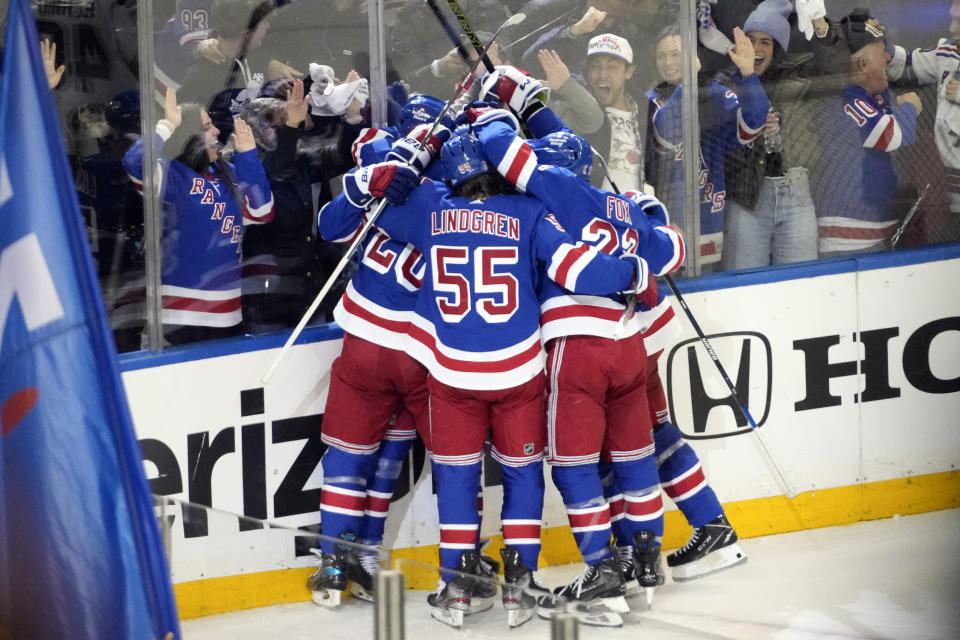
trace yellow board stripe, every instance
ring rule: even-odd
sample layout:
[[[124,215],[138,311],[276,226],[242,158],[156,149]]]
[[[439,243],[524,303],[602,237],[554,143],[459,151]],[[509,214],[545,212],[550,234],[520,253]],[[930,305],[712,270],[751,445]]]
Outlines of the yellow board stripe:
[[[747,538],[890,517],[896,514],[907,515],[960,507],[960,471],[940,473],[827,489],[804,493],[790,500],[783,496],[747,500],[724,504],[725,511],[740,537]],[[304,584],[312,568],[279,570],[200,580],[175,584],[174,589],[181,619],[189,619],[244,609],[306,601],[311,597]],[[394,567],[404,572],[407,589],[432,589],[436,586],[438,546],[395,549],[392,554]],[[542,530],[541,567],[580,562],[580,557],[568,526]],[[676,548],[685,543],[692,531],[678,510],[665,513],[664,549]],[[486,552],[497,558],[503,545],[502,536],[495,536]]]

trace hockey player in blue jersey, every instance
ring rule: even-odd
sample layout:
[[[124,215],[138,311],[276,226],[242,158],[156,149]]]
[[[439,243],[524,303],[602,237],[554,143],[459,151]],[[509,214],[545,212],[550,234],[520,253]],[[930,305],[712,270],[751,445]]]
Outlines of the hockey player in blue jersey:
[[[610,512],[597,469],[602,456],[611,462],[627,503],[623,525],[637,567],[629,575],[651,590],[663,582],[659,566],[659,543],[664,525],[646,396],[646,356],[641,328],[622,296],[574,296],[545,282],[540,293],[542,334],[548,350],[548,456],[554,481],[564,499],[572,529],[587,568],[572,584],[557,590],[558,598],[542,600],[541,615],[548,616],[558,612],[567,598],[602,605],[613,614],[626,611],[624,579],[610,545]],[[563,123],[538,99],[538,81],[503,67],[484,82],[489,95],[520,107],[530,134],[546,136],[528,144],[500,121],[481,126],[478,134],[488,159],[517,189],[534,195],[554,211],[563,225],[604,252],[614,255],[637,253],[645,258],[656,276],[670,272],[682,264],[684,245],[679,232],[667,226],[653,226],[644,210],[629,198],[593,187],[589,181],[592,153],[588,142],[564,130]],[[651,286],[646,302],[656,305],[656,286]],[[654,198],[647,198],[646,208],[663,208]],[[527,109],[516,97],[523,92]],[[619,327],[624,316],[627,327]]]
[[[162,199],[164,219],[161,283],[162,304],[161,319],[166,340],[173,344],[232,335],[238,332],[241,322],[241,241],[244,225],[269,223],[273,217],[273,199],[268,179],[257,154],[255,141],[249,126],[238,118],[235,124],[235,152],[232,165],[219,158],[218,132],[205,110],[194,104],[177,105],[176,92],[168,88],[165,98],[165,117],[157,125],[153,143],[159,158],[159,187]],[[142,192],[143,168],[143,148],[141,139],[124,155],[123,164],[138,190]]]
[[[335,607],[350,578],[355,596],[372,600],[374,577],[379,568],[378,554],[333,542],[342,537],[372,548],[380,546],[391,496],[403,463],[419,430],[428,451],[426,368],[404,352],[407,330],[424,273],[424,260],[416,248],[374,229],[362,246],[359,265],[334,311],[334,318],[345,332],[342,352],[333,365],[321,439],[329,448],[323,458],[324,481],[320,505],[324,538],[321,542],[320,567],[307,581],[316,603]],[[320,210],[317,230],[326,241],[352,243],[378,197],[396,198],[389,185],[402,159],[423,172],[449,135],[452,119],[439,126],[423,149],[418,152],[419,144],[445,105],[431,96],[415,96],[404,106],[398,127],[388,136],[368,136],[369,130],[362,132],[354,146],[358,169],[345,175],[343,192]],[[389,156],[395,164],[378,165]],[[409,168],[400,171],[409,177]]]
[[[426,131],[420,125],[430,126],[444,109],[445,103],[436,97],[425,94],[416,94],[408,99],[401,109],[396,125],[380,128],[371,127],[362,129],[351,149],[357,166],[371,165],[385,160],[388,154],[397,155],[398,149],[394,148],[396,143],[409,136],[416,127],[421,132]],[[442,180],[442,172],[438,162],[428,166],[426,176],[434,180]],[[391,159],[404,160],[409,159],[402,157],[395,157]],[[416,167],[422,171],[425,167]]]
[[[677,504],[695,530],[691,542],[667,558],[677,580],[690,579],[746,560],[736,543],[737,538],[715,494],[706,482],[695,452],[684,442],[678,428],[670,422],[656,362],[679,324],[662,291],[638,305],[638,312],[620,335],[632,335],[641,327],[648,358],[640,365],[646,369],[646,391],[660,485]],[[568,228],[582,228],[584,240],[597,242],[614,250],[615,233],[597,233],[602,227],[591,216],[608,217],[610,194],[590,187],[591,150],[584,140],[566,131],[563,124],[543,102],[536,81],[508,68],[498,72],[505,80],[492,76],[485,82],[489,97],[502,98],[519,109],[531,134],[544,137],[530,142],[538,161],[556,166],[533,171],[523,187],[557,209]],[[605,460],[600,463],[603,491],[610,504],[610,518],[616,541],[621,568],[629,583],[642,563],[657,570],[651,545],[639,545],[651,556],[647,563],[633,562],[636,521],[652,523],[658,536],[662,531],[662,518],[650,515],[662,509],[659,497],[651,499],[646,513],[624,492],[615,472],[615,463]],[[598,314],[608,312],[608,323],[614,316],[607,309],[591,309],[576,324],[555,332],[547,327],[572,316],[571,307],[549,302],[543,306],[544,336],[594,332],[603,335]],[[487,154],[491,154],[501,170],[515,169],[521,157],[522,142],[497,124],[480,133]],[[654,226],[670,228],[667,211],[655,198],[637,192],[624,194]],[[565,168],[581,179],[575,182],[563,178]],[[683,262],[682,250],[668,270]],[[660,582],[655,577],[647,582]]]
[[[516,194],[485,159],[478,140],[467,129],[443,146],[442,163],[450,185],[428,181],[417,188],[402,207],[387,207],[377,224],[392,237],[412,242],[424,252],[429,266],[409,332],[409,352],[429,369],[432,460],[437,489],[441,532],[440,550],[441,568],[460,571],[456,576],[444,571],[439,589],[428,598],[434,617],[458,627],[464,615],[489,605],[473,601],[477,581],[470,578],[480,557],[475,549],[479,523],[472,499],[479,481],[485,432],[491,430],[491,455],[502,464],[504,477],[502,524],[505,546],[505,607],[517,613],[514,622],[530,618],[535,600],[532,594],[546,592],[532,577],[538,561],[543,490],[542,461],[545,444],[543,426],[544,353],[539,332],[539,306],[535,290],[541,268],[548,278],[575,292],[600,294],[646,288],[649,279],[646,263],[634,254],[615,258],[572,239],[538,199]]]

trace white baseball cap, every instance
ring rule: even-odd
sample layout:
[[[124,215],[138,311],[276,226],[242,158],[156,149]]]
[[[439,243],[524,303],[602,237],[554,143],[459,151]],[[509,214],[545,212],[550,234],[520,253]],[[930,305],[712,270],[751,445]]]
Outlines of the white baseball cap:
[[[599,54],[609,55],[620,58],[628,64],[633,64],[633,54],[631,46],[625,38],[612,34],[607,33],[598,35],[590,39],[588,45],[587,56]]]

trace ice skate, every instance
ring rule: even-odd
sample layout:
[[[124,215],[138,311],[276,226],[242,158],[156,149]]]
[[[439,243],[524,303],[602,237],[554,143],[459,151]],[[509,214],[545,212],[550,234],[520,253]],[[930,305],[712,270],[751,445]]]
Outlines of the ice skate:
[[[350,593],[359,599],[369,602],[374,602],[374,598],[376,577],[380,570],[379,546],[376,550],[366,549],[354,554],[348,569],[348,576],[350,580]]]
[[[695,528],[690,540],[681,548],[667,556],[667,563],[672,569],[673,581],[682,582],[703,577],[724,569],[743,564],[748,560],[746,555],[737,543],[738,538],[735,531],[727,520],[724,514],[703,526]]]
[[[496,580],[496,576],[500,573],[501,566],[499,562],[492,557],[484,553],[485,549],[490,545],[491,541],[488,537],[480,540],[478,550],[480,553],[480,559],[478,567],[480,575]]]
[[[444,623],[457,628],[462,627],[464,615],[469,615],[489,609],[493,604],[493,597],[487,597],[477,593],[482,581],[471,577],[478,575],[479,551],[467,551],[462,554],[456,570],[460,573],[445,583],[441,580],[435,593],[428,595],[431,616]],[[496,589],[494,584],[493,592],[495,596]]]
[[[662,585],[665,580],[660,559],[661,544],[656,540],[654,532],[647,530],[641,530],[634,535],[634,549],[633,556],[636,579],[640,587],[644,589],[647,607],[652,606],[653,598],[656,587]]]
[[[610,557],[597,564],[586,567],[576,579],[567,585],[556,589],[553,594],[544,596],[539,599],[537,613],[540,617],[550,618],[558,613],[566,611],[574,615],[585,624],[596,626],[622,626],[623,620],[620,614],[628,612],[629,608],[625,599],[625,583],[615,558]]]
[[[332,554],[326,554],[316,548],[310,551],[319,557],[320,567],[307,579],[307,586],[312,592],[312,599],[314,603],[327,607],[336,607],[340,604],[342,592],[347,588],[347,564],[343,559]]]
[[[509,547],[500,550],[504,568],[504,583],[502,587],[502,602],[507,614],[509,628],[517,627],[532,618],[536,612],[538,598],[550,594],[550,590],[534,576],[532,571],[521,562],[518,551]]]
[[[617,547],[616,552],[617,563],[624,578],[625,584],[625,597],[628,603],[640,596],[642,592],[636,580],[636,568],[633,561],[633,546]]]

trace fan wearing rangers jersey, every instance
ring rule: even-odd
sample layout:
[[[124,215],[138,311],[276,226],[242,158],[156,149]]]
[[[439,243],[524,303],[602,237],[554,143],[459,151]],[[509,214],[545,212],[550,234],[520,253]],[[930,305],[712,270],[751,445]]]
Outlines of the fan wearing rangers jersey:
[[[896,46],[894,55],[887,68],[887,75],[891,80],[916,85],[937,85],[937,107],[934,125],[934,134],[937,147],[947,172],[947,187],[950,212],[960,217],[960,116],[960,48],[957,43],[960,33],[960,0],[955,0],[951,6],[950,38],[940,39],[934,48],[906,51],[902,46]]]
[[[318,604],[335,607],[350,578],[356,595],[369,600],[380,558],[375,554],[355,552],[345,545],[338,549],[334,540],[341,537],[374,547],[381,543],[389,504],[398,475],[419,429],[428,451],[426,369],[405,352],[406,336],[425,268],[421,253],[412,245],[392,239],[374,227],[362,246],[360,262],[333,314],[345,333],[341,354],[333,363],[321,439],[329,447],[322,460],[324,479],[320,507],[325,540],[321,540],[320,567],[306,582]],[[433,140],[416,156],[417,146],[445,105],[431,96],[417,96],[406,104],[401,112],[399,129],[388,137],[360,135],[353,146],[359,169],[344,176],[344,191],[320,210],[317,231],[330,242],[349,243],[356,239],[377,196],[395,197],[389,188],[397,165],[375,166],[387,158],[410,160],[423,171],[449,134],[448,126],[440,125]],[[393,142],[374,148],[372,140]]]
[[[661,291],[648,304],[643,302],[623,333],[629,335],[642,326],[644,344],[648,355],[645,362],[647,403],[651,422],[637,425],[654,424],[654,452],[660,485],[677,504],[695,530],[693,538],[682,550],[667,557],[676,580],[690,579],[745,561],[745,556],[735,543],[737,539],[714,492],[707,483],[693,449],[682,440],[682,434],[670,421],[657,365],[659,356],[679,329],[673,310]],[[539,161],[568,169],[582,179],[575,182],[562,178],[564,171],[540,166],[526,183],[526,189],[560,212],[568,228],[582,228],[585,241],[598,241],[595,218],[591,219],[591,207],[605,213],[611,195],[589,186],[590,149],[564,130],[563,123],[541,102],[533,80],[509,70],[500,72],[514,77],[516,84],[491,78],[486,84],[509,103],[516,93],[524,95],[515,101],[526,116],[525,123],[532,135],[543,137],[530,143]],[[604,494],[610,505],[610,521],[617,543],[621,570],[630,583],[635,575],[633,540],[637,521],[662,529],[662,519],[641,513],[634,495],[622,491],[616,475],[616,464],[605,459],[599,464]],[[517,160],[520,145],[508,131],[491,131],[492,126],[480,133],[488,156],[498,149],[508,149],[498,166],[506,169],[506,154]],[[653,226],[668,228],[667,211],[655,198],[631,191],[626,195]],[[544,305],[542,320],[546,341],[552,312],[573,307],[560,307],[551,312]],[[586,325],[573,315],[579,326],[569,326],[567,331],[588,333]],[[610,241],[616,234],[610,233],[600,239],[602,245],[613,248]],[[652,510],[655,514],[660,508],[659,499],[651,497]],[[501,137],[499,147],[491,138]],[[682,253],[675,262],[682,263]]]
[[[409,331],[409,352],[428,368],[432,457],[437,490],[441,531],[440,556],[442,568],[472,573],[479,558],[475,549],[479,522],[471,500],[479,483],[484,435],[491,428],[491,455],[502,464],[504,477],[502,523],[505,546],[505,608],[532,612],[534,600],[528,589],[545,592],[531,577],[538,563],[543,492],[542,458],[545,443],[543,429],[544,354],[539,327],[539,305],[535,288],[541,267],[548,278],[576,293],[607,294],[626,289],[635,281],[645,290],[648,279],[645,261],[631,254],[622,259],[600,253],[595,247],[574,242],[540,200],[516,194],[491,168],[476,137],[462,127],[443,148],[441,160],[452,189],[443,183],[427,182],[418,187],[403,206],[387,208],[377,224],[394,238],[410,241],[423,251],[429,266]],[[428,599],[434,616],[456,627],[462,624],[462,613],[477,610],[475,581],[445,573],[439,590]],[[512,116],[502,110],[489,117]]]
[[[701,264],[716,264],[722,259],[727,191],[724,164],[727,154],[756,141],[766,121],[770,104],[754,66],[754,47],[739,27],[734,30],[737,46],[728,53],[738,69],[724,78],[734,87],[736,92],[714,80],[699,88],[709,99],[700,105],[703,121],[711,124],[702,128],[699,153],[700,233]],[[664,81],[646,94],[654,107],[650,128],[655,164],[647,169],[659,198],[666,203],[670,211],[682,211],[683,179],[682,112],[683,88],[680,84],[679,62],[674,62],[672,67],[661,61],[666,57],[680,60],[680,36],[671,33],[661,38],[657,46],[657,69]],[[676,222],[683,229],[683,218]]]
[[[153,143],[159,158],[158,169],[164,216],[161,286],[164,336],[172,344],[237,334],[241,323],[241,241],[244,225],[269,223],[273,218],[273,199],[266,174],[258,157],[252,131],[240,118],[235,121],[235,152],[232,165],[220,159],[216,138],[219,133],[205,110],[194,104],[177,105],[175,92],[168,88],[165,98],[165,117],[157,125]],[[143,169],[143,141],[139,141],[124,155],[123,164],[138,190],[142,191]]]
[[[834,159],[843,161],[846,180],[832,182],[820,192],[822,206],[817,206],[820,257],[873,251],[882,248],[897,229],[899,219],[892,206],[892,200],[899,181],[889,154],[913,143],[916,138],[916,121],[921,108],[919,97],[914,93],[907,93],[894,98],[887,84],[886,69],[890,57],[885,48],[883,31],[869,22],[864,22],[862,13],[842,19],[840,26],[849,45],[851,83],[843,89],[841,96],[828,113],[825,125],[825,140]]]

